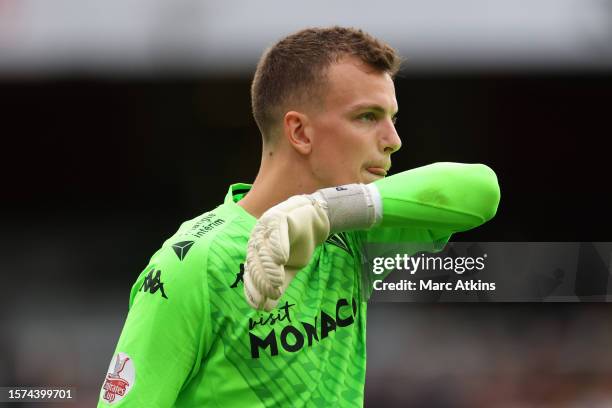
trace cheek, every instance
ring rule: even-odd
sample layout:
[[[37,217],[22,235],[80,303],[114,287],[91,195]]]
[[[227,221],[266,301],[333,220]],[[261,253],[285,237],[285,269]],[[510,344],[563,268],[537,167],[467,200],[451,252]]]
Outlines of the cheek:
[[[350,144],[341,145],[337,144],[331,145],[320,154],[316,159],[313,169],[318,178],[324,181],[326,185],[333,186],[359,182],[361,181],[362,175],[361,171],[363,163],[363,159],[354,146]]]
[[[360,147],[353,138],[347,137],[346,133],[337,133],[333,134],[329,134],[326,141],[322,145],[320,151],[321,157],[329,166],[335,169],[342,169],[355,168],[359,159],[359,153]]]
[[[316,131],[319,137],[311,158],[312,170],[317,178],[326,182],[331,185],[337,185],[360,181],[361,177],[362,166],[369,156],[368,136],[346,123],[334,122],[328,122],[317,127]]]
[[[316,142],[316,146],[314,146],[316,155],[323,161],[329,164],[343,160],[343,153],[348,148],[347,133],[343,126],[337,121],[330,121],[323,124],[316,129],[317,137],[315,138]]]
[[[346,167],[345,156],[344,158],[342,152],[336,149],[336,145],[330,143],[321,145],[320,148],[314,151],[311,157],[313,170],[318,178],[325,180],[333,179],[334,175],[339,173],[342,169]]]

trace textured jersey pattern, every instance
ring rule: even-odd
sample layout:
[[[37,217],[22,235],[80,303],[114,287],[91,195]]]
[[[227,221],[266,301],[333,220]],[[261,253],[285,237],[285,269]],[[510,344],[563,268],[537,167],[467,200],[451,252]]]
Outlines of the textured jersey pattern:
[[[355,237],[348,233],[336,234],[316,249],[310,263],[298,273],[274,311],[270,313],[256,311],[249,307],[243,295],[242,276],[248,238],[256,221],[233,202],[241,197],[239,184],[231,188],[224,204],[184,224],[153,257],[132,288],[129,314],[115,353],[130,355],[137,373],[133,387],[116,406],[149,406],[152,399],[159,407],[228,406],[330,406],[347,407],[362,406],[366,363],[366,303],[361,301],[360,267]],[[109,403],[101,398],[99,407]]]

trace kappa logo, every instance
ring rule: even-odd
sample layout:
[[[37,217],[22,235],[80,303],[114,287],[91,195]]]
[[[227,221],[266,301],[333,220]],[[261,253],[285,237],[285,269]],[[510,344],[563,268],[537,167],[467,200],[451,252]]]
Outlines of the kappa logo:
[[[120,352],[111,361],[101,392],[101,398],[110,404],[111,404],[121,401],[127,394],[134,385],[135,373],[134,365],[131,359],[127,354]]]
[[[181,262],[184,258],[185,258],[188,252],[193,245],[195,241],[184,241],[173,244],[172,247],[175,253]]]
[[[346,238],[343,233],[338,233],[340,234],[335,234],[329,237],[326,241],[326,243],[328,243],[344,250],[350,254],[352,254],[348,244],[348,242]]]
[[[148,293],[155,294],[159,289],[163,298],[168,299],[165,293],[164,289],[164,285],[161,281],[161,270],[155,271],[154,267],[148,274],[142,284],[139,291],[150,292]],[[155,275],[153,276],[154,271]]]
[[[244,274],[244,265],[242,262],[240,265],[240,269],[236,276],[234,283],[233,282],[231,286],[230,284],[230,288],[236,288],[240,282],[244,282],[243,278]]]

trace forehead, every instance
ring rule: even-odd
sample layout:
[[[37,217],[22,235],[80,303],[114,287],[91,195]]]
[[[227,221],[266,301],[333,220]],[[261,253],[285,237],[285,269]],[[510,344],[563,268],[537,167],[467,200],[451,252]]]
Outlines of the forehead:
[[[378,71],[365,63],[354,58],[349,58],[333,64],[328,68],[327,75],[328,85],[326,99],[326,109],[340,109],[345,110],[355,106],[378,105],[390,112],[397,112],[394,82],[388,73]]]

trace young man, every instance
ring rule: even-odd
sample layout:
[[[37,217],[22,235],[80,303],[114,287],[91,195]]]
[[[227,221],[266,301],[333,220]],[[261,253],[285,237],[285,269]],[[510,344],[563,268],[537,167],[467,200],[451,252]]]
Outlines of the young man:
[[[129,314],[101,391],[99,406],[161,407],[228,406],[266,407],[271,406],[362,406],[365,379],[366,299],[371,289],[361,279],[362,244],[370,242],[427,243],[432,251],[442,248],[452,233],[472,228],[494,217],[500,195],[494,173],[486,166],[441,163],[416,169],[386,178],[392,155],[402,144],[393,124],[398,110],[393,81],[400,60],[392,48],[359,30],[336,27],[324,29],[306,29],[284,38],[261,57],[252,86],[253,114],[264,138],[260,171],[253,185],[232,184],[222,206],[184,223],[153,257],[132,288]],[[280,249],[281,258],[268,257],[268,252]],[[267,273],[268,267],[281,272],[278,276]]]

